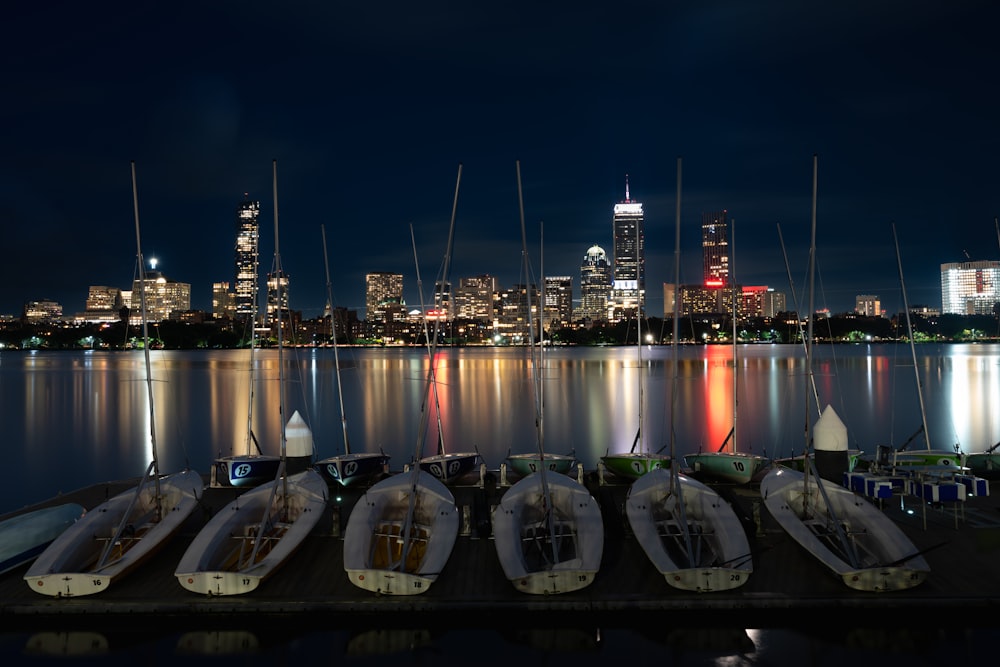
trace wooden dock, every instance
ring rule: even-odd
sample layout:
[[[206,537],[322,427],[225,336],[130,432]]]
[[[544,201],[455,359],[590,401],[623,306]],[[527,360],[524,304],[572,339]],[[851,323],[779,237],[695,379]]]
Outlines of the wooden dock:
[[[154,614],[159,624],[174,622],[178,627],[225,622],[245,625],[294,614],[297,624],[408,626],[418,625],[481,626],[488,611],[522,623],[543,621],[548,624],[633,624],[636,618],[651,624],[756,627],[785,627],[821,611],[845,615],[858,623],[880,623],[989,622],[1000,601],[1000,500],[993,495],[968,499],[963,506],[929,505],[906,495],[885,501],[884,511],[901,525],[932,567],[928,580],[914,589],[885,593],[867,593],[851,590],[808,555],[780,529],[760,502],[757,487],[715,487],[734,505],[746,528],[754,555],[754,570],[747,583],[732,591],[693,593],[672,589],[650,563],[630,533],[623,513],[628,485],[604,482],[592,471],[583,478],[603,509],[606,537],[602,567],[594,583],[581,591],[551,596],[530,596],[517,591],[502,573],[490,533],[490,512],[506,488],[495,470],[453,489],[463,517],[461,532],[447,565],[435,584],[422,595],[400,597],[373,595],[350,584],[343,569],[343,534],[351,507],[363,491],[332,490],[326,513],[299,551],[257,590],[245,596],[209,597],[188,593],[172,574],[186,547],[207,519],[235,496],[235,489],[206,487],[201,506],[183,527],[181,534],[150,561],[99,595],[60,600],[33,593],[23,579],[27,565],[0,576],[0,612],[6,625],[13,628],[106,626],[145,623]],[[90,508],[134,484],[134,480],[97,484],[22,510],[71,501]]]

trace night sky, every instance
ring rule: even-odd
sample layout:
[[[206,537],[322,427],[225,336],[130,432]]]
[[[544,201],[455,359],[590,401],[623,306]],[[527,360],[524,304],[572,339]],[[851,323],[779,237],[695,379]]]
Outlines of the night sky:
[[[612,251],[612,208],[625,195],[626,173],[632,196],[645,205],[648,312],[662,315],[662,282],[673,282],[677,160],[682,158],[681,283],[701,281],[701,213],[725,209],[735,221],[735,280],[792,294],[781,236],[796,291],[804,287],[810,234],[813,154],[818,155],[816,307],[852,311],[856,294],[877,294],[890,311],[902,304],[891,228],[897,225],[909,303],[940,307],[940,263],[1000,258],[995,218],[1000,212],[999,12],[992,2],[861,1],[501,2],[175,2],[15,3],[0,22],[0,210],[3,238],[0,313],[19,315],[26,300],[55,299],[68,315],[83,310],[89,285],[129,286],[136,271],[130,161],[136,162],[143,251],[169,278],[192,285],[192,308],[211,310],[211,283],[234,280],[235,208],[246,193],[261,202],[262,269],[270,269],[274,250],[272,159],[277,159],[281,261],[291,278],[290,305],[308,318],[321,314],[326,296],[321,226],[325,224],[335,304],[363,312],[365,272],[402,272],[407,303],[419,306],[411,224],[426,298],[443,262],[458,168],[462,165],[450,279],[489,272],[508,286],[520,280],[521,242],[515,163],[520,161],[527,232],[534,272],[572,276],[578,299],[580,261],[593,243]]]

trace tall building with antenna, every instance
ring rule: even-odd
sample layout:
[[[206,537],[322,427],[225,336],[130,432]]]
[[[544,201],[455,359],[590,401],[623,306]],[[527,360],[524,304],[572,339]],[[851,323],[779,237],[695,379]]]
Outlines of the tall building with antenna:
[[[250,318],[255,314],[258,295],[259,233],[259,220],[260,205],[258,201],[251,201],[245,192],[244,199],[237,207],[236,224],[234,300],[235,318],[243,320]]]
[[[626,173],[625,199],[615,204],[613,211],[613,282],[609,317],[610,321],[620,321],[644,312],[645,292],[644,249],[644,215],[643,204],[630,198],[628,175]]]

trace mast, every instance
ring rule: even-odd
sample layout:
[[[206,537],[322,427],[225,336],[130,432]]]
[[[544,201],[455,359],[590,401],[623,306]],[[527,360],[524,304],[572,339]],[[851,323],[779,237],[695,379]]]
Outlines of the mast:
[[[814,383],[812,356],[814,322],[813,323],[815,276],[816,229],[817,207],[818,170],[818,156],[814,153],[813,160],[812,203],[811,208],[811,237],[808,266],[809,273],[808,280],[809,297],[808,301],[807,324],[806,356],[807,370],[810,384]],[[807,462],[811,446],[810,440],[811,430],[811,424],[809,416],[810,395],[807,391],[806,399],[805,442],[804,452]],[[806,465],[805,470],[808,476],[810,466]],[[819,408],[817,397],[817,409]]]
[[[249,383],[247,417],[247,425],[245,447],[247,456],[252,453],[251,447],[252,443],[257,449],[259,454],[262,454],[253,433],[252,423],[255,385],[255,359],[256,333],[258,310],[258,297],[257,288],[259,280],[257,273],[259,264],[259,241],[255,243],[254,254],[255,280],[250,319],[250,349],[249,370],[250,378]]]
[[[894,222],[892,228],[896,252],[900,283],[904,304],[908,335],[915,377],[923,430],[927,449],[931,449],[930,433],[927,426],[927,422],[925,406],[922,389],[922,385],[917,364],[917,359],[909,308],[904,280],[900,251]]]
[[[330,311],[335,363],[338,394],[344,442],[345,454],[350,454],[350,449],[346,413],[344,404],[339,362],[337,334],[332,297],[332,291],[329,268],[327,253],[327,246],[325,232],[325,225],[321,225],[321,233],[323,242],[324,262],[326,277],[327,298]]]
[[[540,382],[536,371],[535,392],[535,419],[537,435],[537,444],[539,456],[539,479],[542,492],[542,507],[546,520],[552,554],[552,565],[560,562],[557,538],[555,530],[555,517],[548,484],[542,434]],[[530,283],[528,267],[528,258],[521,178],[520,165],[519,160],[515,162],[517,179],[519,212],[522,238],[522,253],[526,284],[527,296],[529,335],[529,349],[534,350],[534,322],[531,314]],[[544,274],[542,280],[544,284]]]
[[[283,488],[283,502],[287,504],[287,477],[284,470],[286,463],[286,424],[284,415],[285,407],[285,391],[283,357],[283,345],[282,294],[282,287],[283,273],[280,256],[279,241],[279,227],[277,185],[277,161],[275,158],[272,163],[274,214],[274,227],[275,255],[274,260],[276,276],[276,291],[277,329],[279,389],[280,445],[281,462],[279,466]]]
[[[140,297],[144,355],[148,403],[150,418],[150,432],[152,461],[151,466],[155,487],[155,499],[157,519],[161,518],[162,509],[159,473],[157,444],[154,413],[154,402],[152,386],[147,315],[146,286],[146,278],[141,243],[137,191],[135,162],[131,161],[131,174],[138,263],[140,283]]]
[[[732,306],[733,365],[733,385],[732,389],[733,417],[732,436],[731,440],[733,453],[737,452],[738,414],[738,375],[739,369],[737,335],[737,287],[735,279],[735,254],[734,250],[735,234],[735,218],[732,222],[732,229],[730,237],[730,268],[729,277],[731,290]]]

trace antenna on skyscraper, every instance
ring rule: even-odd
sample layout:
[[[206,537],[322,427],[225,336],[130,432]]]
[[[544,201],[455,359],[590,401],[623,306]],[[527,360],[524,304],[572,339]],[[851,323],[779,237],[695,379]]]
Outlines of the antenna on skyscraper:
[[[626,184],[625,201],[628,202],[630,201],[629,186],[628,178],[628,174],[626,174]]]

